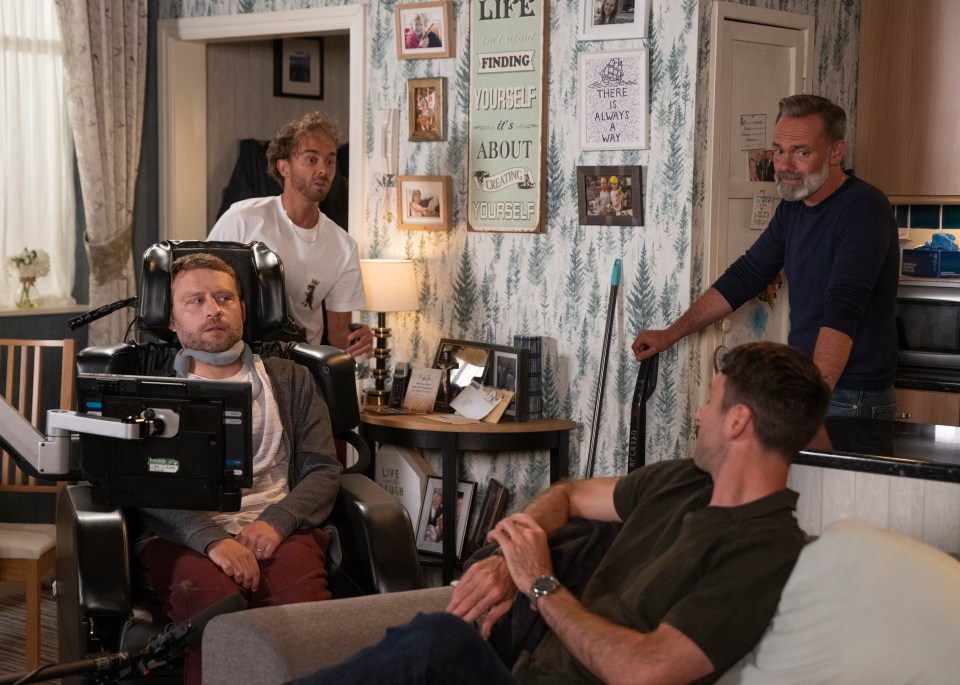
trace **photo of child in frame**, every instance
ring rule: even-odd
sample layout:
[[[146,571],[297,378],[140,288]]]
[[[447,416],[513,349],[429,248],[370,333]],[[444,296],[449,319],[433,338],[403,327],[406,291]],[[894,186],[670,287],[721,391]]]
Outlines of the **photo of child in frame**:
[[[587,175],[584,179],[587,202],[587,216],[632,216],[633,212],[632,185],[632,180],[629,176],[605,175],[599,176]]]
[[[435,86],[417,87],[414,94],[415,102],[415,115],[414,130],[418,132],[428,133],[439,135],[437,107],[437,95]]]
[[[427,219],[434,218],[439,219],[440,215],[440,187],[436,188],[436,192],[430,194],[430,189],[422,189],[417,187],[407,189],[409,195],[406,204],[407,210],[405,214],[406,218],[411,219]]]

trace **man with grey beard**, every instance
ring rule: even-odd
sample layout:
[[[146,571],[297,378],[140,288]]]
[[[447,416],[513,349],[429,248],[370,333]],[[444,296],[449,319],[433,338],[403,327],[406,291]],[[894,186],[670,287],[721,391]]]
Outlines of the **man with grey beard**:
[[[882,191],[844,172],[842,165],[846,149],[846,116],[843,109],[821,96],[801,94],[781,99],[773,140],[775,178],[782,201],[761,236],[676,322],[664,330],[640,330],[631,348],[639,361],[666,349],[682,338],[721,319],[764,290],[782,270],[789,284],[790,326],[788,343],[811,356],[833,391],[828,415],[892,419],[896,400],[893,389],[898,347],[894,313],[899,267],[898,234],[894,212]]]

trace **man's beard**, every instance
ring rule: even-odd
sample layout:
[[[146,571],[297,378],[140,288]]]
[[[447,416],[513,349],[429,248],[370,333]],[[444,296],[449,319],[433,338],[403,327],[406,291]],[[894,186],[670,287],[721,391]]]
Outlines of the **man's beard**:
[[[234,346],[238,341],[242,339],[243,330],[242,323],[238,329],[227,329],[228,336],[220,341],[209,341],[204,338],[202,331],[186,333],[182,331],[178,331],[177,336],[183,348],[197,350],[209,353],[219,353],[228,350]]]
[[[812,174],[805,175],[799,172],[783,172],[777,171],[775,175],[778,193],[783,200],[792,201],[803,200],[821,188],[829,177],[829,160],[826,160],[821,170]],[[782,181],[801,179],[803,184],[799,187],[790,186]]]
[[[301,177],[292,175],[289,180],[298,191],[305,197],[312,202],[320,203],[326,198],[332,185],[332,180],[327,185],[326,190],[319,191],[313,187],[312,180],[305,180]]]

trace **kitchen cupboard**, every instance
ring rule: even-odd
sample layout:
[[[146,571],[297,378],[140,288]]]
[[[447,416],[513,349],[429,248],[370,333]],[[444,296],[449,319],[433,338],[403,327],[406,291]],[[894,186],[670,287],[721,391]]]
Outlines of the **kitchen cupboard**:
[[[896,416],[898,420],[916,423],[956,426],[960,426],[960,393],[942,392],[896,388],[895,391],[897,398]]]
[[[960,59],[960,3],[954,0],[861,0],[861,11],[855,151],[854,167],[857,176],[879,187],[897,204],[912,202],[938,204],[960,202],[960,156],[956,153],[960,140],[960,119],[956,112],[960,96],[960,81],[955,75]]]

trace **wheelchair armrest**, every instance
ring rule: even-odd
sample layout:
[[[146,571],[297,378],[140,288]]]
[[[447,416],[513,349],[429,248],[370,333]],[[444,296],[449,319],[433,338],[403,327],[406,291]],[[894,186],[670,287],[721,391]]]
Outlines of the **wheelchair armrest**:
[[[421,587],[419,559],[409,515],[401,503],[366,476],[349,473],[342,476],[338,498],[330,519],[338,530],[343,551],[343,564],[337,575],[344,574],[357,591],[363,594],[383,593],[417,589]]]
[[[328,407],[333,435],[337,437],[359,425],[360,418],[356,382],[356,363],[354,359],[339,348],[322,345],[310,345],[303,343],[271,343],[263,343],[260,353],[266,356],[272,354],[288,358],[308,368],[316,379],[318,388],[326,402]]]

